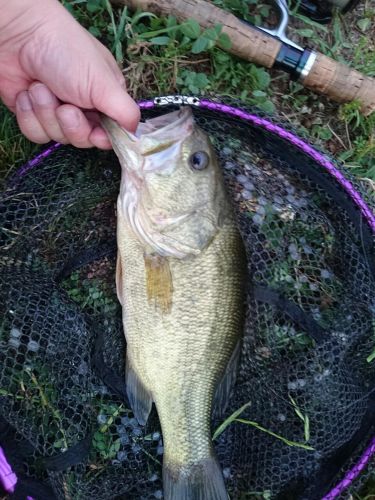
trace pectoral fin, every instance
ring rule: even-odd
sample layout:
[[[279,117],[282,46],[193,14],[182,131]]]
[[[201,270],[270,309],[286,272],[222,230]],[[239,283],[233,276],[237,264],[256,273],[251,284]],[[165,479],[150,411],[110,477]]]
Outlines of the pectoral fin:
[[[214,398],[213,413],[216,418],[221,418],[225,412],[230,396],[231,391],[235,384],[237,376],[241,352],[242,343],[240,339],[236,345],[223,376],[216,390]]]
[[[170,270],[168,258],[151,255],[145,255],[144,257],[146,276],[147,294],[149,303],[154,303],[156,308],[158,308],[165,314],[170,312],[172,305],[173,288],[171,271]]]
[[[126,386],[127,394],[131,408],[140,425],[145,425],[151,410],[152,404],[152,398],[150,392],[147,390],[134,369],[128,355],[127,354],[126,365]]]

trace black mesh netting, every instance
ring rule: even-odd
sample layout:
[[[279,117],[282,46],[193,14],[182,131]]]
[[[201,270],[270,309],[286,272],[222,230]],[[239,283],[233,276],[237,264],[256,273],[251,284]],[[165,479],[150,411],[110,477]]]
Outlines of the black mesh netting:
[[[240,371],[225,417],[247,405],[214,442],[231,498],[321,498],[359,458],[374,432],[375,326],[375,273],[374,242],[370,227],[350,196],[322,166],[288,142],[259,127],[218,112],[195,108],[194,112],[199,125],[208,131],[219,155],[247,251],[249,274],[246,321]],[[0,444],[20,479],[14,496],[67,500],[162,498],[161,468],[163,442],[155,411],[145,428],[140,427],[130,411],[124,392],[125,343],[114,283],[116,245],[115,236],[115,208],[120,172],[115,154],[64,147],[55,150],[36,165],[11,179],[0,198]],[[143,111],[144,118],[172,110],[168,108]],[[223,423],[214,420],[213,430]]]

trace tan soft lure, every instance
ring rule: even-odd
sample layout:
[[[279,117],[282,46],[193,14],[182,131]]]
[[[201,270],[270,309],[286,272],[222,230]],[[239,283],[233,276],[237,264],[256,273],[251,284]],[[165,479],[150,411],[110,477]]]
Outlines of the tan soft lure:
[[[117,239],[118,243],[117,290],[123,309],[123,321],[127,344],[126,381],[128,397],[134,413],[140,423],[145,424],[154,401],[161,421],[164,445],[163,483],[165,500],[224,500],[228,499],[221,471],[213,452],[210,424],[214,395],[218,406],[225,404],[234,375],[243,318],[243,301],[244,257],[242,244],[231,209],[225,193],[221,173],[212,147],[206,134],[195,125],[191,109],[185,106],[178,111],[141,123],[135,136],[123,130],[114,122],[104,117],[103,122],[122,167],[121,187],[117,205],[118,215]]]

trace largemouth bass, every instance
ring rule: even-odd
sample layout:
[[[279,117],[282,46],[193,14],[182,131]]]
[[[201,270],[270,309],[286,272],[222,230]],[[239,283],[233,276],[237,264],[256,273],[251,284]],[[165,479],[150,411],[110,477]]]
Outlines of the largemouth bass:
[[[114,122],[104,116],[103,122],[122,167],[121,183],[117,206],[117,230],[118,252],[116,280],[118,296],[123,308],[123,321],[127,344],[126,378],[127,394],[135,416],[141,424],[145,424],[154,401],[161,423],[164,445],[163,480],[166,500],[223,500],[228,498],[221,471],[214,455],[211,436],[210,422],[215,391],[217,407],[224,405],[233,380],[242,329],[243,309],[244,254],[242,243],[226,193],[215,153],[206,134],[195,125],[191,108],[185,107],[177,111],[141,123],[135,136],[123,130]]]

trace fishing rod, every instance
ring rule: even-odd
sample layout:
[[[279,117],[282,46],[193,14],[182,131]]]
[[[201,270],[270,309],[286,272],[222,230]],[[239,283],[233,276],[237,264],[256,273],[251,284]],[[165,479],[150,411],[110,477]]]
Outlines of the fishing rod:
[[[138,9],[152,12],[159,15],[174,15],[180,22],[195,18],[202,28],[208,28],[218,24],[222,25],[222,31],[228,35],[231,41],[231,46],[227,51],[245,60],[252,62],[270,69],[275,68],[281,69],[289,73],[293,79],[298,81],[307,88],[342,103],[357,100],[361,103],[361,111],[366,115],[370,115],[375,109],[375,79],[365,75],[310,48],[299,46],[289,39],[286,34],[289,18],[289,13],[286,0],[276,0],[276,4],[280,12],[280,21],[278,26],[272,30],[255,26],[204,0],[138,0],[110,0],[114,3],[127,5],[134,10]],[[349,2],[341,0],[344,5]]]

